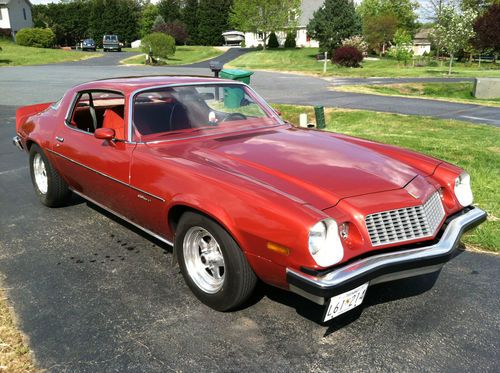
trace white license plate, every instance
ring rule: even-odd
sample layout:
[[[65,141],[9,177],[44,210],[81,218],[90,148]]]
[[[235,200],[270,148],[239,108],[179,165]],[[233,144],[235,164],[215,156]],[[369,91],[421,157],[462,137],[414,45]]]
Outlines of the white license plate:
[[[357,288],[331,298],[326,312],[323,321],[325,322],[334,318],[360,305],[363,301],[369,283],[365,283]]]

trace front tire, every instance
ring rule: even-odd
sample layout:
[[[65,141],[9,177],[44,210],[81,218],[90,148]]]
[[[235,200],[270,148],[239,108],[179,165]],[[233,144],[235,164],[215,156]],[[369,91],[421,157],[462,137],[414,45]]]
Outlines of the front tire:
[[[181,218],[176,230],[174,246],[175,246],[181,271],[186,282],[197,298],[210,307],[219,311],[228,311],[242,305],[252,293],[257,282],[257,278],[247,261],[241,249],[227,231],[214,221],[203,215],[187,211]]]
[[[40,201],[45,205],[49,207],[56,207],[65,204],[69,198],[70,192],[66,183],[59,174],[52,166],[44,153],[38,145],[33,144],[30,149],[30,154],[29,158],[31,179],[36,193]]]

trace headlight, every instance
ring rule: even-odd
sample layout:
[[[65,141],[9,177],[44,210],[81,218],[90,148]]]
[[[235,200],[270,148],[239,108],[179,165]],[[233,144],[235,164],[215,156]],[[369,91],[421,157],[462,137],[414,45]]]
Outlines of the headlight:
[[[343,247],[340,240],[337,223],[333,219],[329,218],[319,222],[310,228],[308,244],[310,253],[318,265],[325,267],[338,263],[343,257]]]
[[[470,175],[465,172],[458,176],[455,181],[454,192],[456,197],[460,204],[464,207],[471,205],[473,201],[473,196],[470,184]]]

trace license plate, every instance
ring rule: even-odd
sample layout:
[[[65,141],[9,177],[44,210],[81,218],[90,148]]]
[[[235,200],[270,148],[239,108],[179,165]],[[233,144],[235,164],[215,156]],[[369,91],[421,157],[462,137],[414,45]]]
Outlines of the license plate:
[[[365,283],[357,288],[331,298],[323,320],[325,322],[334,318],[360,305],[363,301],[369,283]]]

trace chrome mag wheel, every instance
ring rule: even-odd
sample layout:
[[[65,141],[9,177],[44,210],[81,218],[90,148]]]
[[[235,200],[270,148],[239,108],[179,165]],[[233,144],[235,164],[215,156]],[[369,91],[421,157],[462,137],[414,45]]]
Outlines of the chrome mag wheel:
[[[194,226],[189,228],[184,237],[183,244],[183,254],[187,271],[190,277],[197,286],[203,291],[210,294],[217,293],[223,286],[225,274],[225,265],[224,258],[218,243],[211,233],[199,226]]]
[[[48,182],[47,171],[45,163],[41,155],[38,152],[33,159],[33,171],[36,185],[41,194],[47,194],[48,188]]]

